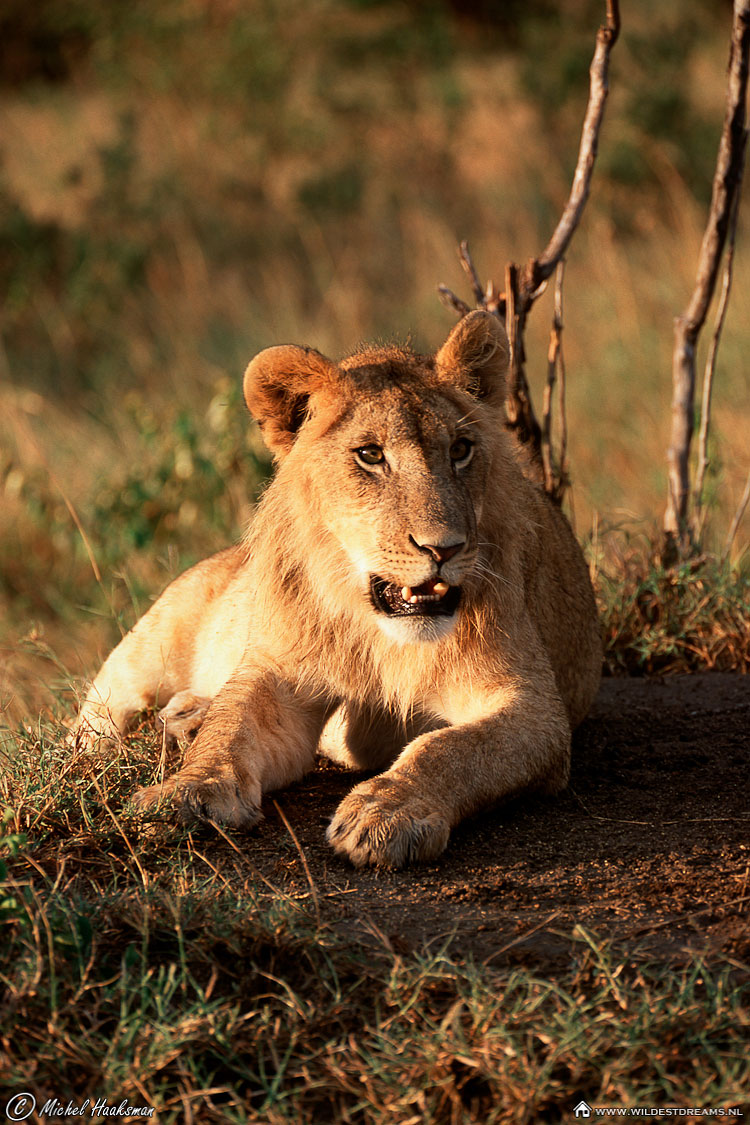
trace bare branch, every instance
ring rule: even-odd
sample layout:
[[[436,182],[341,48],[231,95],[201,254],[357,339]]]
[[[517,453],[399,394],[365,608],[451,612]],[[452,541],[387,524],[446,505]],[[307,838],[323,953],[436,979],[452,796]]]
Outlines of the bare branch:
[[[563,291],[565,259],[561,259],[557,269],[555,292],[554,321],[557,326],[558,340],[558,406],[560,417],[560,439],[558,481],[558,494],[561,499],[563,493],[569,482],[568,473],[567,443],[568,439],[566,401],[566,368],[564,355],[562,335],[563,329]]]
[[[728,559],[735,538],[746,509],[750,500],[750,474],[749,472],[741,499],[731,524],[726,540],[723,557],[723,562]]]
[[[498,293],[495,288],[494,283],[490,278],[487,284],[486,290],[482,300],[484,307],[489,311],[493,312],[503,320],[505,319],[506,311],[506,298],[504,293]]]
[[[588,198],[604,110],[609,88],[608,81],[609,56],[620,32],[619,0],[607,0],[605,24],[599,28],[595,51],[590,68],[590,93],[581,135],[578,158],[570,194],[558,224],[547,246],[540,256],[527,265],[524,278],[524,288],[533,301],[541,283],[550,276],[565,253],[579,223]]]
[[[505,274],[505,292],[499,296],[491,280],[483,291],[466,242],[461,243],[459,254],[477,305],[495,313],[505,320],[510,346],[510,366],[507,397],[507,426],[527,448],[533,473],[535,467],[540,481],[545,481],[548,492],[551,479],[543,464],[542,431],[534,411],[525,371],[524,335],[526,320],[533,304],[544,291],[548,279],[560,263],[580,221],[588,197],[608,89],[609,57],[620,31],[619,0],[606,0],[605,24],[599,28],[594,55],[591,63],[589,97],[583,125],[576,168],[569,198],[549,243],[539,257],[530,259],[522,269],[513,263],[507,264]],[[444,285],[437,287],[442,300],[462,316],[469,308]],[[551,466],[551,450],[548,446],[547,455]],[[565,449],[559,467],[564,465]]]
[[[523,341],[526,319],[534,302],[544,290],[547,280],[561,260],[578,226],[588,197],[608,89],[609,55],[619,35],[620,21],[618,0],[606,0],[606,23],[599,28],[595,50],[590,69],[590,89],[572,188],[561,218],[546,248],[538,258],[531,259],[522,270],[515,272],[516,347],[509,388],[509,400],[516,399],[509,417],[519,439],[529,445],[533,459],[542,464],[541,429],[534,414],[524,368]],[[506,275],[506,300],[510,300],[510,288]]]
[[[556,278],[555,299],[548,352],[548,362],[547,377],[544,394],[542,426],[541,449],[546,491],[550,494],[557,493],[561,482],[555,474],[552,455],[552,410],[553,394],[558,374],[558,368],[561,359],[562,313],[562,290],[564,274],[564,258],[558,265]]]
[[[462,266],[468,277],[477,306],[482,307],[484,300],[484,292],[472,259],[467,241],[462,239],[459,249],[459,256]]]
[[[726,241],[734,200],[741,183],[746,139],[746,110],[750,37],[750,0],[735,0],[726,110],[713,184],[710,212],[700,251],[696,283],[691,299],[684,313],[676,318],[672,369],[673,383],[671,439],[667,456],[669,473],[668,500],[664,518],[665,554],[683,553],[690,548],[690,531],[688,517],[690,451],[694,421],[695,356],[698,337],[703,326],[712,297]]]
[[[461,318],[471,311],[470,307],[450,289],[441,283],[438,287],[438,293],[442,303],[453,310]]]
[[[714,329],[704,371],[696,480],[693,495],[693,517],[696,534],[699,538],[702,530],[702,510],[705,476],[709,464],[708,451],[712,394],[718,348],[728,305],[732,282],[737,223],[741,192],[736,190],[733,201],[728,234],[728,242],[719,303],[715,319]],[[747,142],[747,129],[742,152],[743,165],[740,169],[740,181],[744,170],[744,158]]]
[[[507,427],[515,432],[520,442],[528,447],[532,460],[532,467],[536,468],[540,483],[544,478],[541,451],[541,428],[534,412],[525,372],[525,355],[522,325],[518,301],[518,268],[514,263],[507,263],[505,277],[505,321],[510,349],[510,361],[508,386],[506,398]]]

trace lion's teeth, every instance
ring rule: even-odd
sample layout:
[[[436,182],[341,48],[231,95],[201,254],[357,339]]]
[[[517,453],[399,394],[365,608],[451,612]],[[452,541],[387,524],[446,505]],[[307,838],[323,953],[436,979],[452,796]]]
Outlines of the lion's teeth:
[[[400,591],[402,599],[407,603],[413,605],[420,604],[426,602],[434,602],[440,600],[448,591],[450,587],[447,583],[441,580],[435,583],[432,588],[432,592],[428,594],[417,594],[408,586],[403,586]]]

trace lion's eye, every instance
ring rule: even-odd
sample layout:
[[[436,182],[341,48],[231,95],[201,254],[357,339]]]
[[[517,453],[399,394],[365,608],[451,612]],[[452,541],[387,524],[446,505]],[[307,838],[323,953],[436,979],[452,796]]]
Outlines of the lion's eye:
[[[452,444],[450,448],[450,454],[451,460],[456,467],[463,467],[468,464],[471,459],[473,454],[474,446],[472,442],[465,438],[458,438]]]
[[[360,462],[366,466],[373,466],[384,463],[385,458],[384,453],[381,447],[375,444],[369,444],[359,448],[354,451],[357,458]]]

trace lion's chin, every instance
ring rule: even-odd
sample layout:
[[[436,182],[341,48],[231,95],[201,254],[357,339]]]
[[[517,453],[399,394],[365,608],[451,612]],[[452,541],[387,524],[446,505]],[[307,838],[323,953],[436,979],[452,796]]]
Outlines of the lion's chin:
[[[432,617],[423,615],[410,617],[402,616],[388,616],[378,613],[376,617],[378,626],[391,641],[399,645],[418,644],[433,644],[447,637],[454,631],[457,620],[457,614],[450,616]]]

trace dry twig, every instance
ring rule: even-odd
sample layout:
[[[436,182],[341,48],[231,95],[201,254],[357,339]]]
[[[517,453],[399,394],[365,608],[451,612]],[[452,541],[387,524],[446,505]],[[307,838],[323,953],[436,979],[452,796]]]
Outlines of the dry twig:
[[[743,493],[729,529],[724,550],[723,559],[728,560],[734,540],[745,512],[750,502],[750,472],[748,475]]]
[[[464,316],[471,311],[470,307],[459,297],[451,290],[446,286],[441,283],[438,287],[438,293],[441,300],[447,307],[451,308],[458,314],[459,318]]]
[[[509,420],[521,440],[529,443],[538,458],[541,450],[541,433],[532,408],[525,372],[525,359],[523,340],[526,319],[534,302],[543,291],[547,281],[562,259],[578,226],[588,198],[608,90],[609,56],[619,34],[620,21],[618,0],[606,0],[606,22],[599,28],[594,56],[590,68],[590,92],[582,131],[577,163],[570,195],[554,233],[540,256],[529,261],[523,269],[509,271],[505,278],[514,286],[514,316],[511,321],[506,309],[506,325],[511,345],[511,368]],[[506,302],[510,292],[506,286]]]
[[[737,223],[741,192],[737,190],[734,196],[728,234],[728,242],[719,303],[715,319],[714,329],[704,371],[696,480],[693,495],[693,515],[696,538],[700,540],[703,524],[703,496],[705,477],[709,465],[708,448],[712,394],[718,348],[728,305],[732,282]],[[746,132],[739,175],[741,181],[744,169],[744,158],[747,140],[747,129]]]
[[[477,305],[481,306],[485,300],[485,295],[470,253],[468,242],[464,240],[460,243],[459,250],[459,254],[460,260],[470,282]]]
[[[565,403],[565,367],[562,344],[563,318],[563,288],[565,259],[558,263],[556,275],[553,316],[548,353],[548,370],[544,396],[541,447],[546,491],[556,499],[560,499],[567,482],[567,421]],[[558,385],[558,407],[560,415],[560,444],[558,465],[554,466],[552,450],[552,407],[554,387]]]
[[[664,521],[664,555],[667,560],[689,553],[693,546],[689,516],[690,452],[694,424],[695,356],[698,339],[712,299],[730,224],[735,199],[741,184],[745,147],[747,139],[746,114],[748,63],[750,52],[750,0],[735,0],[726,109],[713,184],[709,216],[701,247],[695,288],[685,312],[676,318],[672,373],[673,383],[671,438],[668,451],[669,489]]]
[[[467,244],[463,241],[459,252],[462,265],[468,277],[477,305],[504,317],[510,345],[511,361],[507,401],[507,424],[527,446],[548,492],[557,499],[561,498],[565,483],[561,475],[546,472],[544,466],[543,433],[534,411],[525,372],[524,332],[527,317],[534,303],[544,290],[547,282],[562,260],[579,223],[588,197],[608,89],[609,56],[620,32],[619,0],[606,0],[606,21],[598,30],[595,52],[590,69],[589,99],[583,125],[576,168],[570,193],[559,221],[546,247],[538,257],[530,259],[523,268],[510,262],[505,269],[505,292],[498,295],[491,281],[483,293]],[[445,286],[439,286],[440,297],[462,317],[469,310],[468,306]],[[564,456],[557,461],[562,472]]]

